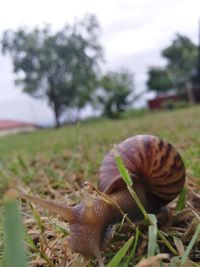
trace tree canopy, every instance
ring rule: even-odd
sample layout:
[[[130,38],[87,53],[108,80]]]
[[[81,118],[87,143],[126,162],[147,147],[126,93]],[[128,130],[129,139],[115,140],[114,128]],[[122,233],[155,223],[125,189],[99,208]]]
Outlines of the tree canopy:
[[[172,76],[170,72],[167,69],[158,67],[151,67],[148,71],[148,76],[150,77],[147,83],[149,90],[154,90],[161,93],[163,92],[167,92],[169,90],[173,88]]]
[[[103,115],[104,115],[110,118],[115,118],[119,116],[121,112],[123,112],[131,101],[130,97],[134,90],[133,74],[128,71],[127,69],[124,69],[118,72],[109,72],[102,77],[100,84],[101,88],[98,91],[97,96],[98,102],[102,107],[103,111]]]
[[[35,97],[46,97],[54,112],[57,126],[59,126],[59,119],[63,112],[68,108],[82,108],[91,100],[91,96],[97,85],[97,74],[99,70],[99,64],[103,58],[102,48],[99,41],[99,34],[100,28],[94,15],[86,15],[82,20],[78,20],[72,25],[67,25],[61,30],[54,32],[48,24],[41,29],[35,28],[30,30],[25,27],[18,28],[16,31],[10,30],[5,31],[1,40],[2,52],[11,56],[13,63],[14,71],[17,75],[16,84],[21,86],[25,92]]]
[[[184,92],[188,90],[189,85],[192,81],[192,78],[197,66],[198,53],[198,49],[196,45],[187,37],[179,34],[177,34],[175,38],[169,46],[162,50],[162,57],[166,60],[166,64],[164,68],[154,67],[150,67],[148,72],[148,76],[147,85],[149,90],[154,90],[158,92],[165,92],[171,89],[173,89],[179,92]]]

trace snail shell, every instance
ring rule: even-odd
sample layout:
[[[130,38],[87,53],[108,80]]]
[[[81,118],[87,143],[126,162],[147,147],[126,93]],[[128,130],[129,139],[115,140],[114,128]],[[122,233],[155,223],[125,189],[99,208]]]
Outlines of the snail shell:
[[[149,135],[137,135],[125,140],[118,145],[118,150],[129,173],[133,181],[133,189],[134,187],[134,182],[142,184],[147,192],[147,195],[153,196],[161,202],[160,206],[171,201],[180,193],[185,181],[185,169],[183,161],[179,154],[173,146],[167,142],[157,137]],[[100,168],[99,177],[99,190],[107,193],[111,193],[117,190],[121,187],[125,185],[121,178],[118,168],[115,161],[114,150],[111,150],[105,157]]]

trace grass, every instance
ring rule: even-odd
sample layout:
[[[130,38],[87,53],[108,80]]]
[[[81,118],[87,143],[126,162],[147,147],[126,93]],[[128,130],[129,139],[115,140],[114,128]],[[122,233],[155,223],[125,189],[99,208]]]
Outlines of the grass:
[[[11,187],[19,187],[32,192],[38,195],[47,197],[71,204],[77,203],[82,199],[81,190],[84,181],[91,181],[96,187],[97,183],[98,170],[104,155],[113,145],[130,136],[138,134],[151,134],[159,136],[165,139],[174,145],[182,155],[187,169],[187,176],[200,178],[200,106],[197,106],[178,110],[165,112],[145,113],[137,117],[130,117],[115,121],[105,120],[83,123],[54,130],[41,130],[33,133],[7,136],[0,139],[0,193],[2,196],[4,192]],[[53,230],[56,236],[63,238],[66,236],[67,230],[66,225],[56,220],[51,220],[49,225],[45,220],[44,225],[47,231],[47,234]],[[38,225],[34,220],[30,210],[22,206],[22,214],[25,218],[25,224],[34,229],[35,233],[32,237],[34,243],[39,235]],[[34,266],[38,266],[39,258],[42,263],[41,256],[37,253],[32,252],[29,259]],[[61,245],[59,239],[55,238],[52,246]],[[2,235],[0,229],[0,256],[2,253]],[[50,254],[47,249],[42,251],[50,258]],[[112,258],[111,252],[107,258]],[[134,246],[134,254],[136,249]],[[128,261],[128,257],[124,260]]]
[[[26,260],[26,255],[23,242],[24,238],[24,230],[22,226],[21,219],[18,210],[18,204],[16,200],[12,195],[7,193],[5,201],[5,225],[4,230],[5,228],[5,252],[3,260],[4,262],[4,267],[27,267]],[[14,222],[14,226],[16,227],[13,227],[13,221]]]

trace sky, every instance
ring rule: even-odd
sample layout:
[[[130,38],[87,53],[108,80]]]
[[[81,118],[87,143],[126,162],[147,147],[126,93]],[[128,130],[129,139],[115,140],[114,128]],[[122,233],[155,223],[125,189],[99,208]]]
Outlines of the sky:
[[[130,69],[134,74],[135,85],[137,93],[146,89],[145,82],[147,78],[147,71],[149,66],[161,65],[165,64],[160,55],[160,51],[171,43],[174,38],[176,33],[180,33],[186,35],[198,44],[198,21],[200,17],[200,0],[108,0],[95,1],[93,0],[75,0],[71,1],[63,0],[41,0],[18,0],[14,1],[8,0],[1,3],[0,35],[5,29],[15,29],[22,25],[26,25],[30,27],[41,26],[45,23],[50,23],[55,30],[62,28],[67,22],[71,23],[76,18],[82,19],[85,13],[90,13],[95,14],[99,22],[101,29],[100,41],[104,49],[106,63],[102,66],[104,70],[116,71],[123,67]],[[53,123],[53,113],[48,107],[46,101],[34,100],[29,96],[21,92],[21,88],[14,86],[14,76],[12,72],[12,62],[10,57],[0,55],[0,119],[14,119],[32,122],[45,125]],[[144,105],[146,100],[144,97],[137,105]],[[89,107],[83,114],[90,114]]]

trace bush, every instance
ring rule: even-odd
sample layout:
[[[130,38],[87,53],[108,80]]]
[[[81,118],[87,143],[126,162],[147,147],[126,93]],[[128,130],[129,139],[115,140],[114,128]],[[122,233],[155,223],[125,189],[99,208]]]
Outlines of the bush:
[[[167,100],[162,103],[162,108],[166,110],[172,110],[182,108],[188,107],[189,105],[188,101],[184,100],[180,100],[176,101],[172,100]]]

